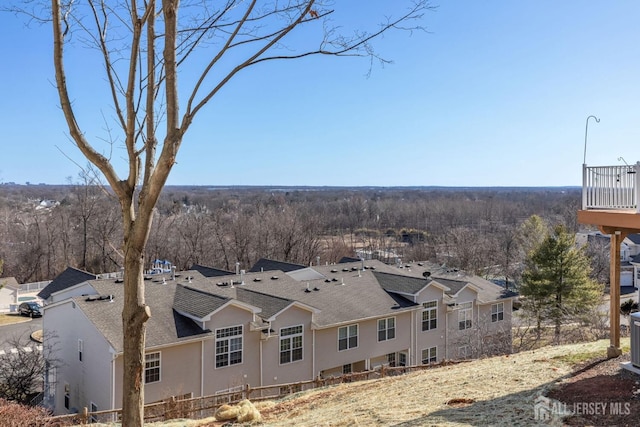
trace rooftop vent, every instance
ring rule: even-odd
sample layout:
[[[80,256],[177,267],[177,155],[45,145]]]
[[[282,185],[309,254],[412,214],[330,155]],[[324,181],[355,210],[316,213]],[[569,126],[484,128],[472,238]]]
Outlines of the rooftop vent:
[[[331,269],[331,272],[334,273],[335,273],[339,271],[336,269]]]
[[[260,282],[261,280],[261,278],[257,277],[252,280],[255,282]]]
[[[98,301],[103,301],[107,300],[111,302],[113,301],[113,296],[114,295],[111,294],[107,295],[93,295],[89,296],[84,300],[89,302]]]
[[[319,291],[320,290],[316,285],[313,289],[313,291]]]
[[[309,287],[309,285],[307,282],[306,289],[303,291],[306,293],[310,293],[311,291]]]
[[[272,275],[271,280],[277,280],[280,278],[277,276],[273,276]]]
[[[325,279],[325,283],[329,283],[332,281],[329,279]]]

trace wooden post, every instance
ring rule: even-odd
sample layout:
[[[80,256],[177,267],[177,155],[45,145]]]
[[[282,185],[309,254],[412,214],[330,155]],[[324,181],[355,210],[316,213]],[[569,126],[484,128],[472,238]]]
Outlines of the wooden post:
[[[617,230],[611,233],[610,246],[610,345],[607,351],[607,358],[614,358],[620,356],[622,352],[620,346],[620,249],[622,241],[627,234]]]
[[[83,407],[82,413],[81,416],[81,424],[87,424],[88,422],[88,409],[87,407]]]

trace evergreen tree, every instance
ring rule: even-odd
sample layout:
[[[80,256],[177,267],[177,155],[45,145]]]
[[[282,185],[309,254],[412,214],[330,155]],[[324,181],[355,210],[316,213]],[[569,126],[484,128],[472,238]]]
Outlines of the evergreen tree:
[[[601,300],[603,290],[602,286],[590,278],[590,266],[589,259],[582,248],[578,248],[575,244],[575,238],[562,226],[556,226],[552,232],[544,238],[541,243],[528,254],[520,293],[525,301],[524,308],[532,311],[537,320],[538,332],[543,318],[552,321],[555,327],[555,343],[560,344],[561,328],[562,324],[575,319],[579,315],[597,306]]]

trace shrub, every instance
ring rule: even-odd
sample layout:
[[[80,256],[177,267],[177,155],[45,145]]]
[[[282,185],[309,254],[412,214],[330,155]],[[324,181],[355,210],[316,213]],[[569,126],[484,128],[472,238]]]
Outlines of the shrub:
[[[46,426],[49,415],[45,409],[40,407],[31,407],[2,399],[0,399],[0,418],[2,426],[22,427]]]

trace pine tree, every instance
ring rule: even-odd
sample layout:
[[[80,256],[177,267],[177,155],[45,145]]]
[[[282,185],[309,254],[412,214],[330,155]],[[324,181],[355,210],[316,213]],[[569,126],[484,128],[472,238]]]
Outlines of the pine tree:
[[[602,286],[590,278],[590,265],[589,260],[582,248],[578,248],[575,244],[575,238],[562,226],[556,226],[551,234],[546,236],[539,246],[532,250],[527,257],[525,270],[523,274],[523,282],[520,293],[525,300],[524,308],[532,310],[538,322],[538,332],[543,318],[552,321],[555,327],[554,342],[560,344],[561,330],[562,324],[575,319],[580,314],[586,312],[598,305],[601,300],[603,290]]]

